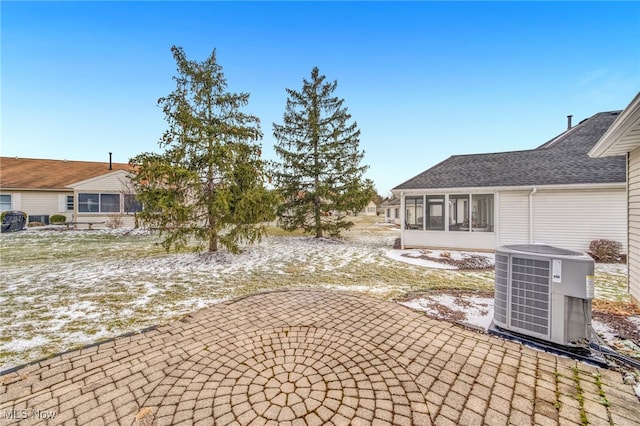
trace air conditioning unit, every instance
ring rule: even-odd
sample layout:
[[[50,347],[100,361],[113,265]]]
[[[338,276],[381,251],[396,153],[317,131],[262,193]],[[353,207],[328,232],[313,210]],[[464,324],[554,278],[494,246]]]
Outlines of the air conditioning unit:
[[[504,246],[495,251],[495,283],[494,324],[503,329],[569,347],[587,347],[590,334],[592,300],[594,296],[594,260],[586,254],[546,245],[530,244]]]

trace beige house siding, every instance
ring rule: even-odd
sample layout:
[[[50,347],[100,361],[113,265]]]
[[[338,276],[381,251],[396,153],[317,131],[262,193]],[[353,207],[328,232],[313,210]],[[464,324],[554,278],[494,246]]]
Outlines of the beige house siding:
[[[572,250],[587,251],[592,240],[601,239],[607,239],[616,241],[622,244],[622,252],[627,253],[626,189],[624,188],[601,190],[539,191],[533,196],[534,219],[533,224],[533,243],[543,243]]]
[[[95,178],[80,182],[70,185],[75,191],[80,192],[96,191],[97,190],[104,192],[119,193],[126,190],[129,184],[128,173],[124,171],[116,171],[111,173],[96,177]]]
[[[31,191],[24,191],[21,197],[22,201],[20,210],[25,211],[29,216],[42,215],[47,215],[51,216],[57,214],[61,214],[66,216],[67,220],[71,220],[72,211],[66,211],[68,210],[60,211],[59,198],[61,196],[74,195],[71,191],[65,193],[59,192]]]
[[[74,194],[70,189],[68,192],[50,191],[26,190],[24,191],[3,191],[2,194],[7,194],[11,195],[12,205],[12,210],[17,210],[26,212],[29,217],[45,215],[51,216],[57,214],[61,214],[66,216],[69,221],[74,211],[66,209],[66,196]],[[65,202],[61,204],[61,196]]]
[[[500,219],[497,225],[498,229],[498,246],[513,244],[524,244],[529,243],[529,191],[504,191],[500,193],[498,210]]]
[[[628,267],[629,275],[628,279],[629,291],[636,303],[640,303],[640,147],[629,153],[628,172],[629,185],[628,204],[629,209],[628,224],[628,242],[629,246]]]

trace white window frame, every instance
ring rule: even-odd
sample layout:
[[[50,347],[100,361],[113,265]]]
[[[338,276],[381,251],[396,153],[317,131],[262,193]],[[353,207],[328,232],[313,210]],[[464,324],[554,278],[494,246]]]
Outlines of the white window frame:
[[[0,194],[0,211],[8,211],[12,210],[13,203],[13,199],[12,194]],[[7,201],[2,201],[2,198],[6,198],[4,197],[8,197],[8,208],[5,208],[6,204],[7,206]]]
[[[117,193],[111,193],[103,192],[105,193],[95,192],[82,192],[77,194],[78,196],[78,214],[107,214],[122,213],[122,199],[121,194]],[[81,203],[79,198],[83,195],[97,195],[98,201],[98,211],[82,211],[81,208],[87,203]],[[118,196],[118,209],[115,211],[103,211],[103,196]]]

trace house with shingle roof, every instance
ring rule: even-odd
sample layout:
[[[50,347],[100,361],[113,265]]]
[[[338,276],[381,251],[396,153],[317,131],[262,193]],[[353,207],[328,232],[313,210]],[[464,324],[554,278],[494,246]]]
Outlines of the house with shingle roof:
[[[620,242],[626,252],[626,162],[622,157],[591,158],[588,153],[617,118],[620,111],[598,113],[566,131],[535,149],[519,151],[453,156],[395,187],[392,192],[400,201],[401,247],[421,247],[492,250],[503,245],[526,243],[543,243],[574,250],[587,251],[591,240],[608,239]]]
[[[396,225],[400,223],[400,199],[394,196],[384,200],[381,206],[384,210],[385,221],[388,223],[392,223],[396,224]]]
[[[122,163],[76,161],[8,157],[0,157],[0,211],[19,210],[27,213],[29,222],[37,222],[48,224],[50,216],[57,214],[64,215],[68,221],[93,222],[105,226],[117,218],[122,226],[133,226],[133,215],[127,214],[139,209],[129,185],[129,177],[130,165]]]

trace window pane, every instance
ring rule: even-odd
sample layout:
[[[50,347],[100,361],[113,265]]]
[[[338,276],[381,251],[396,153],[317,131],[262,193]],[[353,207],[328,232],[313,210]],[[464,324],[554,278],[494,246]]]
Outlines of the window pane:
[[[78,193],[78,212],[99,212],[99,194],[89,193]]]
[[[11,204],[11,195],[9,194],[2,194],[4,195],[0,195],[0,211],[12,210],[11,209],[12,205]]]
[[[142,211],[142,206],[140,202],[135,198],[135,195],[129,194],[125,194],[124,199],[124,204],[125,212],[129,213],[138,212]]]
[[[74,196],[70,195],[66,197],[66,210],[69,211],[73,211],[74,207]]]
[[[428,196],[426,201],[427,205],[427,214],[426,229],[431,230],[444,230],[444,196]]]
[[[101,194],[101,199],[100,212],[120,212],[120,198],[119,194]]]
[[[494,194],[479,194],[477,195],[472,195],[472,231],[480,231],[493,232],[494,228]]]
[[[423,219],[424,215],[423,210],[423,204],[424,202],[423,197],[407,197],[405,200],[405,207],[406,211],[405,218],[405,225],[406,229],[423,229]]]
[[[469,197],[468,193],[463,195],[449,195],[449,231],[469,231]]]

